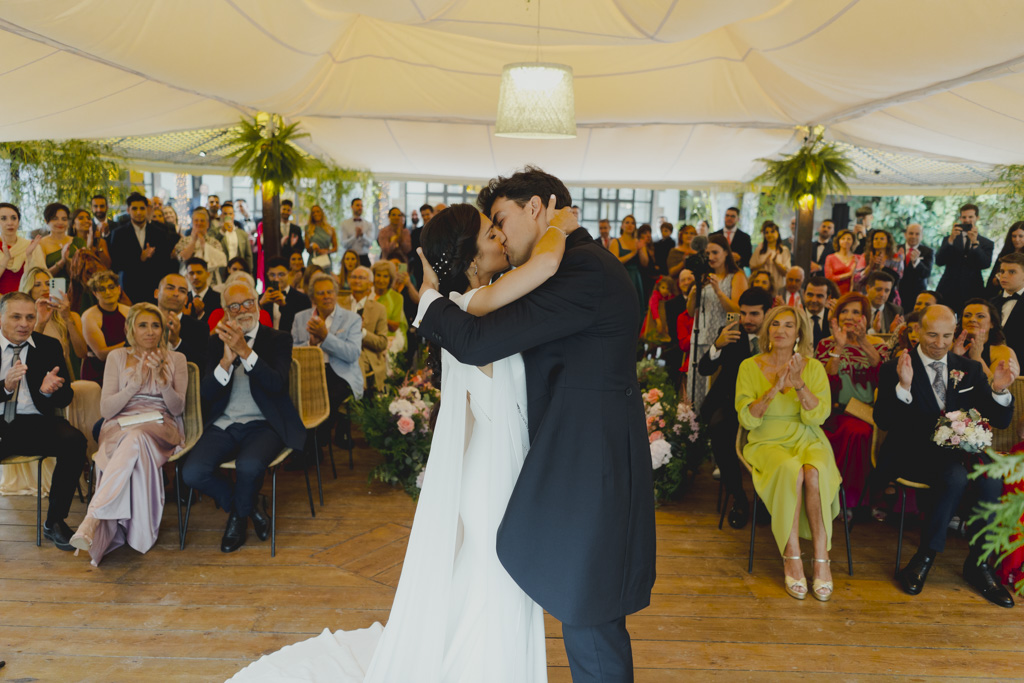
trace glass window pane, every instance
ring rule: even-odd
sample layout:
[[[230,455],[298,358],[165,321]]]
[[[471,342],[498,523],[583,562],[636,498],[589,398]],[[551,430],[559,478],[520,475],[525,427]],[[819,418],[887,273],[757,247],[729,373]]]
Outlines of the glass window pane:
[[[583,193],[583,189],[578,187],[570,187],[569,189],[574,204],[581,205],[581,201],[584,195]]]
[[[430,195],[428,198],[428,203],[435,207],[439,204],[446,203],[444,195]]]
[[[621,200],[632,200],[634,197],[634,190],[630,189],[620,189],[619,191],[618,198]]]
[[[600,190],[597,188],[588,188],[590,187],[584,189],[584,197],[587,199],[600,199]]]
[[[422,182],[411,182],[406,183],[406,193],[425,194],[426,192],[426,183]]]
[[[446,186],[442,183],[428,183],[428,191],[431,193],[443,193]]]
[[[623,220],[628,215],[633,214],[633,206],[632,202],[618,202],[618,220]],[[641,222],[638,217],[634,216],[637,220],[638,228]]]
[[[450,194],[456,194],[461,195],[464,191],[462,185],[447,185],[447,192]]]
[[[425,196],[421,194],[414,194],[412,195],[407,195],[407,199],[406,204],[407,208],[406,213],[410,216],[413,209],[419,210],[419,207],[425,203]]]
[[[601,190],[601,197],[605,199],[617,199],[617,191],[618,190],[614,189],[605,188]]]
[[[635,191],[634,199],[639,202],[650,202],[652,198],[652,191],[648,189],[640,189]]]
[[[634,213],[638,224],[651,223],[651,205],[644,203],[642,204],[636,204]]]
[[[607,218],[612,221],[614,227],[618,227],[618,219],[616,213],[616,203],[611,201],[606,201],[601,204],[600,218]]]
[[[581,206],[581,211],[583,220],[592,221],[596,221],[600,218],[599,213],[599,204],[591,201],[592,202],[584,202]]]

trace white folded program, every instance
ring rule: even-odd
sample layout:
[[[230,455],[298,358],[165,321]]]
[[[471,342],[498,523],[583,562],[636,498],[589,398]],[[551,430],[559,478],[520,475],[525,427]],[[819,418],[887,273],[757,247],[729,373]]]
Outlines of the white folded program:
[[[163,423],[163,415],[158,411],[148,411],[139,414],[124,416],[117,419],[122,428],[152,422]]]

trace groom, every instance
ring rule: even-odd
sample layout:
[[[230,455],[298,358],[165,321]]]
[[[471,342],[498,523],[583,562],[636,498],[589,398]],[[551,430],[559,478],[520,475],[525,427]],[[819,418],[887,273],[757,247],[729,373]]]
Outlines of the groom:
[[[567,237],[566,250],[557,274],[528,295],[482,318],[473,317],[435,291],[425,292],[419,308],[420,334],[451,352],[460,362],[481,366],[520,352],[526,365],[530,448],[497,535],[497,555],[508,573],[527,594],[563,624],[563,636],[574,683],[633,681],[631,647],[624,616],[648,606],[655,577],[655,536],[650,449],[635,368],[636,339],[642,316],[635,290],[619,260],[595,243],[585,230],[577,229]],[[553,195],[558,209],[572,205],[570,193],[560,180],[532,166],[505,178],[493,179],[477,198],[480,209],[504,232],[509,260],[515,267],[524,263],[547,228],[545,208]]]

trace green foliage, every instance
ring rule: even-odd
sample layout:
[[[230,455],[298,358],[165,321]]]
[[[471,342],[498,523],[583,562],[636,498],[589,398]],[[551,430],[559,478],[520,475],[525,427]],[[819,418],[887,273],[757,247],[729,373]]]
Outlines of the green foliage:
[[[980,540],[984,558],[995,564],[1001,562],[1016,550],[1024,546],[1024,491],[1016,490],[1002,496],[997,503],[979,503],[969,521],[970,524],[991,518],[971,540],[972,544]],[[990,450],[991,463],[977,465],[969,476],[973,479],[982,476],[999,479],[1011,484],[1024,481],[1024,452],[1003,455]],[[1024,596],[1024,580],[1020,580],[1013,588],[1020,595]]]
[[[786,156],[780,160],[758,159],[767,169],[752,182],[756,185],[762,184],[770,186],[778,197],[789,206],[795,206],[800,198],[809,194],[820,204],[828,194],[844,195],[851,193],[844,177],[854,176],[852,163],[834,144],[824,142],[818,137],[803,146],[794,154]]]
[[[238,157],[232,167],[232,174],[250,176],[255,183],[262,185],[268,183],[278,189],[293,182],[306,173],[310,165],[308,156],[294,144],[297,140],[309,137],[308,133],[299,132],[299,121],[284,126],[279,115],[272,115],[268,123],[261,123],[258,118],[242,118],[237,127],[227,139],[226,144],[233,148],[230,153]]]
[[[114,156],[110,147],[93,141],[71,139],[61,141],[47,140],[0,143],[0,158],[7,162],[9,173],[6,184],[10,201],[20,206],[26,215],[23,225],[32,225],[31,215],[41,216],[44,205],[57,201],[65,204],[73,210],[77,208],[89,208],[92,195],[101,194],[107,196],[111,206],[117,206],[127,193],[126,170],[122,160]]]
[[[349,206],[345,199],[358,189],[362,190],[361,195],[369,196],[373,183],[372,173],[342,168],[332,163],[324,163],[316,162],[303,178],[295,182],[296,201],[299,206],[310,207],[315,204],[321,206],[329,223],[336,226],[348,217]]]

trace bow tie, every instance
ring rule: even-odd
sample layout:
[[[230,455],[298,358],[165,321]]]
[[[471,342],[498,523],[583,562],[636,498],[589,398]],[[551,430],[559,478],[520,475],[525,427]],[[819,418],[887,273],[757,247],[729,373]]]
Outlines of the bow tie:
[[[1004,302],[1012,300],[1016,301],[1020,300],[1021,296],[1020,292],[1008,295],[1004,294],[1003,300]]]

